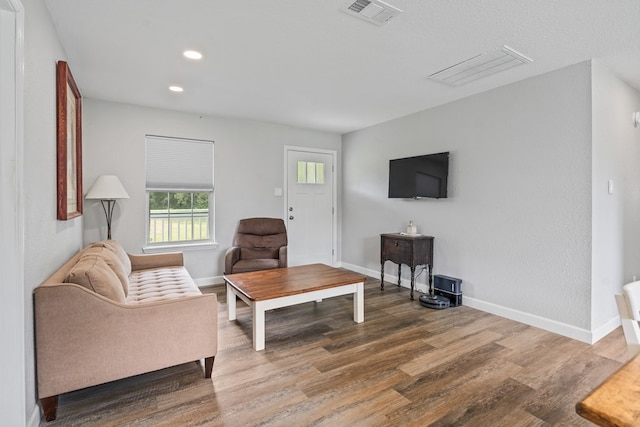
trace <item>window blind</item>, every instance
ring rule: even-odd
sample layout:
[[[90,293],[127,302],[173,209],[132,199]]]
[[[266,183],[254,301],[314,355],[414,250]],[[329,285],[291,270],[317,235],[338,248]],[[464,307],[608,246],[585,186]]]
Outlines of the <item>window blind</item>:
[[[146,135],[145,139],[146,149],[146,190],[168,190],[213,191],[214,180],[213,161],[213,141],[174,138]]]

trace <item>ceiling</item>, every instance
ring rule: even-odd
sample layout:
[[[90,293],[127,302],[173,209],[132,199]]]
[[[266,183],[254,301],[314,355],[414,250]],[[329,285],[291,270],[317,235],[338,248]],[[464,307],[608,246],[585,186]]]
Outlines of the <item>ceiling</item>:
[[[45,0],[68,58],[69,65],[83,97],[128,103],[207,115],[254,119],[338,133],[353,131],[586,60],[596,58],[634,87],[640,90],[640,0],[386,0],[404,12],[381,27],[340,11],[350,3],[340,0]],[[427,78],[432,73],[505,45],[534,60],[530,63],[454,88]],[[181,53],[188,48],[201,51],[205,57],[201,61],[186,60]],[[184,93],[169,92],[169,85],[183,86]]]

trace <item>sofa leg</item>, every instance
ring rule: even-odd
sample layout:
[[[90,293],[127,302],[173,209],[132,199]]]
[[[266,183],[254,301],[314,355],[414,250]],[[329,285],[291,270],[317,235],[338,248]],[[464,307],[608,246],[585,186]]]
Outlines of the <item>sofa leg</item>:
[[[56,396],[52,396],[40,399],[40,403],[44,413],[45,421],[52,421],[56,419],[57,407],[58,399],[58,395],[54,395]]]
[[[215,356],[205,358],[205,378],[211,378],[212,372]]]

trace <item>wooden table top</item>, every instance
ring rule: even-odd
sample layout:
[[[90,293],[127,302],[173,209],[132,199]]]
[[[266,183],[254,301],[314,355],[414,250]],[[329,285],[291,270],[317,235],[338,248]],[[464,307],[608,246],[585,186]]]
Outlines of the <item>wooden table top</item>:
[[[586,397],[576,405],[576,412],[584,418],[600,426],[640,426],[640,355],[637,355],[609,377]]]
[[[399,239],[435,239],[433,238],[435,237],[421,234],[394,233],[384,233],[380,235],[382,236],[389,237]]]
[[[321,264],[311,264],[300,266],[225,275],[223,276],[225,281],[242,293],[250,300],[259,301],[287,296],[334,287],[363,282],[366,276]]]

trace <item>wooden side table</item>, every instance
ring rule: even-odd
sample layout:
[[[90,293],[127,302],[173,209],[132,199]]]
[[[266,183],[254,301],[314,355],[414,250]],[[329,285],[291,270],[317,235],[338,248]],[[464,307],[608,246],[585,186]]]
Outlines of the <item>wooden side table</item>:
[[[415,270],[418,265],[426,265],[428,268],[428,277],[429,289],[432,288],[433,246],[434,237],[430,236],[416,235],[410,235],[398,233],[390,233],[388,234],[381,234],[381,290],[384,290],[384,263],[388,260],[398,264],[398,286],[400,286],[402,264],[408,265],[411,270],[411,285],[410,298],[414,300],[415,274]]]

